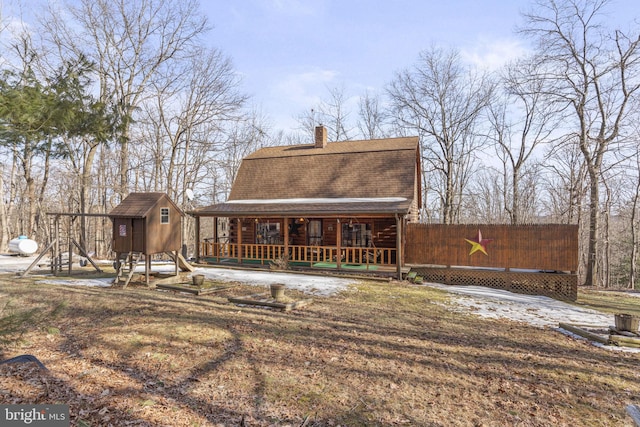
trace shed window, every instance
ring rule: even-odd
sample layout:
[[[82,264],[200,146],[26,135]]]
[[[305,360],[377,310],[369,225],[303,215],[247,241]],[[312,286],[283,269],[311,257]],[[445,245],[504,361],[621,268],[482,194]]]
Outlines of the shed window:
[[[161,208],[160,211],[160,223],[163,224],[169,224],[170,220],[169,219],[169,208]]]

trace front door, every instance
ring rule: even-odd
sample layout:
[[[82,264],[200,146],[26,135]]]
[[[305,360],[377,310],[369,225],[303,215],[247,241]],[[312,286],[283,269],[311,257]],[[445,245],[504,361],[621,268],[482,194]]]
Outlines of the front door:
[[[318,219],[310,219],[307,226],[308,246],[322,246],[323,242],[322,229],[322,220]]]

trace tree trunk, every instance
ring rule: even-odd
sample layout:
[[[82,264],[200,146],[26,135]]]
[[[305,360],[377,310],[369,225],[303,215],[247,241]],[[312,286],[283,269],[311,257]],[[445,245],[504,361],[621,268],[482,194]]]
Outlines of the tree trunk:
[[[447,172],[446,177],[445,198],[443,208],[443,220],[444,224],[453,224],[453,199],[454,195],[453,172],[452,174],[453,166],[453,162],[447,159]]]
[[[9,231],[7,217],[6,209],[4,201],[5,197],[0,197],[0,250],[5,252],[8,248],[9,236]],[[3,176],[4,172],[4,168],[2,164],[0,164],[0,194],[5,194],[4,187],[4,181]]]
[[[129,191],[128,173],[129,165],[129,145],[128,140],[129,136],[128,132],[128,128],[125,128],[122,138],[120,148],[120,167],[119,176],[120,180],[119,185],[119,190],[120,202],[128,195]]]
[[[637,226],[635,216],[636,218],[636,213],[637,196],[634,200],[634,207],[631,222],[631,233],[632,241],[630,258],[629,281],[629,289],[635,289],[636,287],[635,277],[637,269],[637,244],[638,246]]]
[[[601,239],[604,247],[601,249],[602,255],[601,260],[601,266],[599,266],[600,276],[602,279],[602,283],[605,288],[609,288],[612,284],[611,277],[611,245],[610,241],[611,227],[610,221],[611,203],[611,189],[606,185],[606,197],[605,208],[603,212],[604,216],[601,220],[601,228],[603,231],[603,239]]]
[[[599,285],[598,280],[598,261],[597,256],[599,252],[598,238],[600,213],[599,215],[599,174],[591,168],[589,168],[590,181],[589,238],[586,268],[584,285],[587,286],[597,287]]]
[[[637,178],[635,191],[633,199],[630,222],[631,230],[631,250],[630,257],[629,280],[629,289],[635,289],[636,285],[635,277],[637,269],[638,234],[637,212],[640,195],[640,174]],[[640,156],[638,159],[638,166],[640,166]]]
[[[23,226],[19,233],[28,235],[31,238],[35,238],[34,234],[35,232],[36,204],[36,197],[35,182],[32,176],[32,152],[30,148],[30,143],[26,141],[22,158],[22,166],[26,188],[25,188],[27,208],[26,229]]]
[[[511,216],[511,224],[516,226],[519,222],[519,194],[518,169],[514,166],[512,176],[512,199]]]
[[[84,160],[81,179],[80,200],[80,213],[87,213],[87,198],[90,187],[91,188],[93,164],[98,145],[90,143],[89,148]],[[87,225],[86,218],[83,214],[80,218],[80,245],[87,251]]]

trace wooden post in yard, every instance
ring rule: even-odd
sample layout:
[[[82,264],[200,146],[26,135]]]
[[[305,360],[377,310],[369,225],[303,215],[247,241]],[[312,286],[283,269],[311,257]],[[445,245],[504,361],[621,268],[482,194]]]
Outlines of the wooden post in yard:
[[[73,249],[71,240],[72,224],[75,220],[76,216],[71,216],[69,221],[68,224],[67,232],[68,250],[68,275],[70,276],[72,272],[72,254]]]
[[[151,258],[149,254],[145,254],[145,282],[147,287],[149,287],[150,281],[151,262]]]
[[[60,215],[55,215],[55,225],[54,223],[55,230],[55,243],[51,259],[52,259],[51,265],[51,269],[54,276],[58,276],[58,266],[61,265],[61,256],[59,240],[60,238],[60,225],[59,221],[60,219]]]

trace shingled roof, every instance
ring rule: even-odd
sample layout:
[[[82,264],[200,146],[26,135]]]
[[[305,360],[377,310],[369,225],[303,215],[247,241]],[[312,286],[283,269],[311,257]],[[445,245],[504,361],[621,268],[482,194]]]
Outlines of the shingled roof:
[[[257,151],[243,159],[227,202],[202,208],[196,211],[195,215],[245,216],[256,215],[338,215],[342,213],[406,213],[410,208],[416,194],[420,194],[419,164],[418,137],[405,137],[371,140],[332,142],[319,146],[315,144],[269,147]]]
[[[182,212],[165,193],[157,192],[142,192],[138,193],[131,193],[117,206],[107,215],[113,218],[117,217],[124,218],[145,218],[149,213],[160,201],[164,199],[173,206],[182,214]]]

